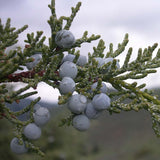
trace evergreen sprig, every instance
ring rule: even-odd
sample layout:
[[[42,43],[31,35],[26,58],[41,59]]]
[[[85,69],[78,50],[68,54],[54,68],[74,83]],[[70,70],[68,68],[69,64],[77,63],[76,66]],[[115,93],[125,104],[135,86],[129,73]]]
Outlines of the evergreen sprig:
[[[19,140],[22,145],[24,139],[28,148],[42,156],[44,156],[43,152],[26,138],[23,134],[23,127],[34,121],[33,118],[34,107],[37,102],[40,101],[40,97],[34,100],[27,106],[23,109],[17,112],[14,112],[9,109],[6,104],[8,103],[12,104],[14,102],[19,103],[19,101],[37,93],[37,91],[35,91],[24,93],[31,88],[36,89],[38,83],[42,81],[55,88],[59,89],[59,84],[62,79],[59,75],[59,69],[63,59],[66,52],[75,56],[73,62],[77,63],[80,56],[80,51],[76,49],[80,47],[84,43],[89,43],[100,38],[100,35],[94,35],[89,36],[87,31],[84,32],[81,38],[75,40],[75,42],[73,46],[69,48],[60,48],[55,42],[55,37],[58,31],[62,30],[69,30],[76,15],[80,8],[81,4],[80,2],[74,7],[72,7],[71,14],[69,17],[63,16],[57,18],[55,6],[55,0],[52,0],[49,6],[51,13],[50,19],[48,20],[51,30],[51,35],[49,38],[49,44],[45,45],[45,36],[42,37],[43,31],[39,31],[36,33],[27,34],[26,45],[24,49],[18,47],[14,50],[12,50],[7,54],[5,50],[8,47],[17,43],[18,35],[28,27],[27,25],[17,30],[11,26],[9,18],[4,26],[0,19],[0,116],[6,119],[15,125],[16,131],[15,135]],[[76,86],[75,89],[76,92],[85,96],[89,99],[92,99],[95,95],[100,93],[100,89],[102,86],[102,82],[110,83],[114,88],[115,90],[107,94],[112,100],[111,105],[107,110],[110,114],[115,113],[119,113],[122,111],[128,111],[132,110],[137,111],[144,109],[150,113],[152,118],[153,129],[157,136],[160,136],[160,101],[156,96],[152,96],[149,90],[145,89],[146,84],[137,85],[139,84],[137,82],[129,83],[125,80],[131,79],[133,80],[138,79],[142,79],[152,73],[155,73],[160,66],[160,49],[158,49],[157,53],[153,58],[153,53],[158,46],[157,43],[144,49],[139,49],[136,59],[132,61],[130,60],[133,52],[133,48],[129,48],[122,66],[118,68],[117,64],[119,61],[118,56],[124,52],[128,43],[128,34],[126,34],[122,43],[119,43],[116,50],[113,49],[113,43],[109,44],[109,51],[105,54],[105,43],[101,38],[97,46],[98,47],[93,47],[93,53],[88,53],[88,62],[83,66],[78,66],[78,73],[75,79]],[[37,54],[37,52],[42,54],[42,58],[38,64],[33,69],[26,71],[22,69],[28,63],[34,61],[33,55]],[[7,89],[7,82],[22,82],[26,84],[26,86],[16,91],[11,91]],[[62,119],[60,126],[66,125],[71,125],[75,114],[73,114],[66,118]],[[68,101],[72,94],[72,92],[64,95],[59,96],[59,104],[64,104]],[[30,112],[30,119],[26,121],[20,121],[17,117],[27,112]],[[109,58],[113,58],[113,61],[99,65],[96,59],[97,57],[102,59]],[[97,82],[97,87],[90,93],[91,87],[94,82]],[[15,73],[18,69],[23,71],[19,73]]]
[[[0,21],[0,50],[4,50],[5,48],[13,45],[17,43],[18,41],[17,39],[19,34],[25,30],[28,26],[26,25],[21,28],[17,30],[15,29],[17,28],[11,27],[11,26],[10,22],[12,21],[8,18],[5,25],[6,26],[2,25],[1,18]]]

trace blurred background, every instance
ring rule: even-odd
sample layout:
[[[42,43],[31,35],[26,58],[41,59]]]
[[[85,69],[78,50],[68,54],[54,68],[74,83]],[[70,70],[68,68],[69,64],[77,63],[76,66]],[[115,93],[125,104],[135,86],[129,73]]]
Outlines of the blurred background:
[[[111,116],[105,113],[97,120],[92,122],[92,125],[89,131],[84,133],[80,133],[71,128],[58,128],[57,126],[58,120],[68,112],[63,109],[57,109],[54,105],[57,101],[59,92],[44,84],[45,83],[40,83],[38,87],[39,94],[42,98],[43,105],[50,106],[53,110],[53,118],[50,122],[44,129],[43,137],[39,140],[37,142],[47,154],[47,160],[98,160],[159,160],[160,152],[159,153],[160,143],[160,139],[157,138],[152,131],[150,115],[144,111],[138,112],[128,112],[119,114],[115,114]],[[76,38],[80,38],[83,34],[84,31],[89,30],[89,35],[94,34],[100,34],[106,45],[106,53],[110,42],[113,43],[115,50],[119,42],[123,40],[125,33],[129,33],[129,43],[127,48],[131,47],[133,47],[133,54],[132,59],[136,58],[137,54],[138,48],[145,48],[155,43],[160,41],[160,23],[159,19],[160,13],[160,1],[156,0],[136,0],[132,1],[122,0],[91,0],[81,0],[82,4],[81,8],[76,17],[70,29]],[[19,41],[17,45],[24,46],[24,42],[27,33],[43,30],[45,36],[50,37],[50,29],[47,21],[50,15],[50,11],[48,7],[50,0],[0,0],[0,17],[3,23],[5,23],[7,18],[11,18],[12,26],[19,28],[28,23],[29,28],[19,36]],[[0,120],[1,129],[0,134],[0,156],[2,156],[2,160],[14,159],[19,160],[23,158],[25,160],[34,159],[38,159],[40,158],[33,154],[17,156],[9,152],[9,144],[14,134],[10,132],[13,127],[4,120]],[[58,17],[63,15],[68,16],[71,14],[71,7],[77,4],[78,0],[56,0],[56,10]],[[147,83],[147,88],[154,89],[159,88],[160,84],[159,79],[160,75],[159,68],[157,73],[149,76],[143,80],[139,80],[138,83]],[[87,56],[88,52],[92,52],[92,48],[97,45],[98,41],[96,41],[90,44],[84,44],[81,49],[81,54]],[[122,65],[127,49],[122,56],[118,56]],[[155,90],[156,94],[159,94],[159,89]],[[16,89],[18,89],[21,85],[19,83]],[[48,42],[46,39],[46,45]]]

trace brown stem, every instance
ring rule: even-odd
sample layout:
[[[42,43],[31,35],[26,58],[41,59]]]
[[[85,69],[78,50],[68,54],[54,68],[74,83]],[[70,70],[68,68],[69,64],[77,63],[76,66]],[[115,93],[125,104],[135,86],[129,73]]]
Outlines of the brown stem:
[[[30,70],[32,71],[27,71],[18,73],[14,73],[7,76],[7,80],[8,79],[12,82],[22,82],[22,79],[25,78],[34,78],[35,74],[37,74],[42,77],[44,75],[45,71],[43,70],[36,73],[34,70]]]

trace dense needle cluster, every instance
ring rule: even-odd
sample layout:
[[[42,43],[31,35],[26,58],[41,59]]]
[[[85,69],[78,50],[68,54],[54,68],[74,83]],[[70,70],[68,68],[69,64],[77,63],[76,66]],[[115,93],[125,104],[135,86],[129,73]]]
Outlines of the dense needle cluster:
[[[44,157],[44,153],[31,141],[40,138],[42,128],[49,120],[51,115],[48,109],[37,104],[40,100],[40,96],[19,111],[14,111],[15,103],[19,104],[24,99],[32,95],[37,94],[36,88],[39,82],[44,82],[54,88],[59,89],[60,94],[58,101],[59,105],[65,104],[71,114],[61,120],[60,126],[67,125],[71,125],[76,129],[80,131],[86,131],[90,126],[91,120],[100,116],[102,112],[109,112],[110,114],[133,110],[137,111],[144,109],[150,113],[152,118],[153,129],[157,136],[160,136],[160,131],[159,127],[160,123],[160,100],[156,97],[152,95],[151,91],[145,89],[145,84],[138,85],[136,81],[130,84],[125,81],[129,79],[141,79],[152,73],[155,73],[157,68],[160,67],[160,48],[153,58],[153,53],[158,45],[157,43],[144,49],[139,49],[136,59],[132,61],[130,59],[133,51],[132,47],[128,49],[123,65],[120,66],[118,57],[126,48],[128,41],[128,34],[126,34],[122,43],[119,43],[116,50],[113,49],[113,44],[111,43],[107,52],[105,50],[105,45],[104,40],[100,39],[97,47],[93,47],[93,52],[88,54],[88,56],[83,56],[77,48],[84,43],[89,43],[100,38],[99,34],[88,36],[87,30],[78,40],[70,30],[70,27],[81,5],[80,1],[75,8],[73,6],[70,17],[62,16],[57,18],[55,10],[55,1],[53,0],[49,6],[51,10],[51,15],[48,23],[51,29],[51,35],[49,38],[49,45],[44,44],[46,37],[42,36],[43,32],[39,31],[36,33],[27,34],[26,44],[23,50],[20,46],[6,54],[6,48],[17,43],[18,35],[28,27],[27,25],[17,30],[10,25],[10,19],[7,20],[4,26],[0,20],[0,117],[5,118],[15,126],[15,136],[11,141],[10,146],[12,151],[18,154],[33,151]],[[7,84],[11,82],[22,82],[26,85],[19,90],[13,91],[7,90]],[[18,117],[26,113],[30,114],[28,119],[23,120]],[[35,91],[27,92],[30,88],[36,89]],[[111,92],[108,86],[113,86]],[[10,109],[7,104],[11,105]],[[28,70],[24,70],[25,66]]]

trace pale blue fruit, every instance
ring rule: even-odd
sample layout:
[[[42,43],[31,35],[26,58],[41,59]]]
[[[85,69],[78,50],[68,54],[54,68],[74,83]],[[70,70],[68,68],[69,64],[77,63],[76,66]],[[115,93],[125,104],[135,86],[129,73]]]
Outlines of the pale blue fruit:
[[[87,59],[86,56],[80,55],[76,63],[77,65],[82,67],[87,63]]]
[[[28,70],[32,70],[40,61],[42,58],[42,54],[35,54],[30,57],[32,58],[35,60],[32,62],[26,63],[26,66]]]
[[[61,78],[68,77],[72,78],[73,79],[76,77],[78,72],[76,64],[72,63],[74,62],[67,61],[65,62],[60,66],[59,70],[59,74]]]
[[[36,109],[37,110],[33,113],[34,121],[35,124],[40,127],[44,126],[49,120],[50,118],[50,113],[48,109],[44,107],[38,107],[40,108]]]
[[[67,54],[67,55],[63,57],[62,62],[63,63],[67,61],[73,62],[73,61],[75,57],[75,55],[71,54]]]
[[[78,94],[74,94],[76,95],[72,95],[68,102],[68,107],[70,111],[76,114],[78,114],[82,113],[85,109],[87,105],[87,99],[84,95]]]
[[[74,45],[75,41],[75,38],[73,34],[68,30],[61,30],[57,32],[55,38],[55,42],[59,47],[64,48],[70,48]]]
[[[82,66],[82,67],[87,63],[87,59],[86,56],[80,55],[76,63],[78,66]],[[73,61],[75,57],[75,55],[71,54],[66,55],[64,58],[63,57],[62,63],[68,61],[73,62]]]
[[[104,58],[104,59],[100,57],[96,57],[94,58],[98,63],[98,67],[101,67],[106,64],[110,62],[112,63],[114,59],[115,58],[110,57],[108,58]],[[103,72],[104,73],[108,72],[111,68],[111,63],[108,68],[104,69]],[[118,60],[116,60],[116,69],[119,69],[120,67]]]
[[[102,83],[102,87],[100,89],[101,93],[107,93],[108,89],[105,83],[103,81]],[[96,89],[98,82],[94,82],[96,83],[93,83],[92,87],[91,85],[91,90]]]
[[[20,142],[19,141],[17,137],[15,137],[15,139],[14,137],[10,143],[10,145],[11,151],[17,154],[22,154],[27,152],[28,150],[26,147],[24,141],[22,145],[18,143]]]
[[[83,115],[78,115],[74,117],[73,120],[73,127],[80,131],[85,131],[89,129],[90,125],[90,121],[87,116]]]
[[[35,140],[40,138],[41,134],[41,128],[40,128],[34,123],[29,123],[28,125],[24,127],[24,132],[23,132],[25,136],[29,139]]]
[[[101,67],[104,63],[104,59],[100,57],[96,57],[94,58],[98,63],[98,67]]]
[[[62,94],[66,94],[70,92],[71,93],[73,93],[75,89],[75,85],[76,85],[73,79],[69,77],[64,77],[60,83],[59,88],[60,93]]]
[[[115,58],[110,57],[109,58],[105,58],[102,65],[106,64],[110,62],[112,63],[114,59]],[[104,73],[108,72],[111,68],[111,63],[108,68],[104,69],[103,72]],[[119,69],[120,67],[118,60],[116,60],[116,69]]]
[[[34,105],[33,111],[36,112],[40,107],[41,109],[41,105],[37,103],[37,104]]]
[[[103,110],[108,108],[109,106],[110,108],[110,99],[106,94],[102,93],[98,94],[96,94],[93,98],[92,103],[95,109],[98,110]]]
[[[85,111],[85,115],[90,119],[94,119],[98,118],[101,112],[95,109],[92,103],[90,102],[86,104],[88,105],[87,106]]]

